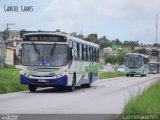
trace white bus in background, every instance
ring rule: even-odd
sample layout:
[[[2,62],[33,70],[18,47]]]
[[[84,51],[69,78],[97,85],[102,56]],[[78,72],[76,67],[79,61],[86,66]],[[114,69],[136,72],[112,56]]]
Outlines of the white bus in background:
[[[32,92],[36,91],[37,87],[67,87],[69,91],[73,91],[75,90],[75,86],[90,87],[92,82],[98,79],[99,63],[99,45],[90,42],[77,38],[73,37],[69,35],[60,33],[44,32],[35,32],[31,33],[27,33],[23,35],[22,40],[23,40],[21,44],[17,47],[16,53],[17,55],[20,59],[22,68],[20,74],[20,82],[21,84],[25,84],[29,86],[29,90]]]

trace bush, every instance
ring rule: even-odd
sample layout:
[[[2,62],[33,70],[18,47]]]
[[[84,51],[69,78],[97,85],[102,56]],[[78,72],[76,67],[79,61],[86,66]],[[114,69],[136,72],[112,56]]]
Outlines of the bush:
[[[123,64],[124,60],[124,58],[127,52],[125,51],[117,53],[116,57],[115,55],[106,55],[105,58],[105,62],[108,63],[114,64],[117,63],[121,65]]]
[[[112,55],[106,55],[105,60],[106,64],[107,63],[115,64],[117,60],[115,59],[117,59],[116,56]]]

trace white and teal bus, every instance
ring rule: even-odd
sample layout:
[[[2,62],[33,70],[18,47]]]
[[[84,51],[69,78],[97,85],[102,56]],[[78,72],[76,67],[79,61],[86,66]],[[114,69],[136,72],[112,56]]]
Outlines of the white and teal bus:
[[[125,70],[127,78],[129,76],[139,75],[143,76],[147,76],[148,74],[148,61],[149,61],[147,56],[143,55],[144,54],[134,53],[130,53],[126,54],[126,55],[124,59],[124,63],[126,68]]]
[[[36,32],[32,33],[27,33],[23,35],[21,44],[17,46],[17,50],[16,51],[17,55],[20,59],[22,68],[20,74],[20,82],[21,84],[25,84],[29,86],[29,90],[32,92],[36,91],[37,87],[67,87],[69,91],[74,91],[76,86],[89,87],[90,87],[92,82],[98,79],[99,63],[99,45],[80,39],[66,34],[50,32]]]

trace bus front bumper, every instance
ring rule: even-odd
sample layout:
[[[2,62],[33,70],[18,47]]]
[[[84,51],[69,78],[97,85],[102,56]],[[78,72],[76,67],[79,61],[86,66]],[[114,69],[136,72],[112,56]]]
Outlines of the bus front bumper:
[[[49,87],[56,86],[67,86],[68,77],[66,75],[58,78],[50,79],[44,78],[46,79],[39,79],[35,78],[37,79],[31,78],[29,78],[23,75],[20,75],[20,84],[26,84],[31,85],[42,86],[47,87],[51,86]]]
[[[127,74],[131,74],[138,75],[142,75],[143,73],[143,71],[141,70],[128,70],[124,72]]]

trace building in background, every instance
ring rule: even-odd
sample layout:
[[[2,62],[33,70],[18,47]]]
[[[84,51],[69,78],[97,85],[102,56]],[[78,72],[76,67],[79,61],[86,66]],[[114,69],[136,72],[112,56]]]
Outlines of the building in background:
[[[11,30],[10,29],[9,34],[6,44],[6,54],[5,58],[6,56],[5,61],[6,64],[15,65],[19,64],[19,61],[16,55],[16,46],[23,41],[22,40],[20,37],[20,31],[16,30]]]

